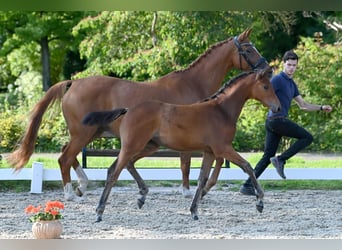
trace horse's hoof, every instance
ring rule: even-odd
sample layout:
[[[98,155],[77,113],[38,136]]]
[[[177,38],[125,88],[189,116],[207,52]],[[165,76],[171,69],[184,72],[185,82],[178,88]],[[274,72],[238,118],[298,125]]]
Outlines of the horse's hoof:
[[[79,197],[82,197],[83,196],[83,192],[81,191],[79,187],[78,186],[75,190],[75,194]]]
[[[199,219],[198,215],[194,215],[192,216],[193,220],[199,220]]]
[[[204,190],[202,190],[201,199],[203,199],[203,198],[208,192]]]
[[[80,196],[82,197],[76,196],[75,195],[74,201],[77,202],[82,203],[86,201],[86,196]]]
[[[144,201],[142,199],[138,199],[137,204],[139,209],[141,209],[144,204]]]
[[[75,199],[75,195],[73,194],[68,194],[70,193],[66,194],[65,193],[64,197],[66,201],[74,201]]]
[[[97,218],[96,222],[101,222],[102,220],[102,216],[97,216]]]
[[[264,202],[260,201],[256,204],[256,208],[258,212],[262,213],[264,206],[263,207],[263,203]]]
[[[186,188],[183,188],[183,194],[184,198],[192,198],[193,195],[192,194],[190,190]]]

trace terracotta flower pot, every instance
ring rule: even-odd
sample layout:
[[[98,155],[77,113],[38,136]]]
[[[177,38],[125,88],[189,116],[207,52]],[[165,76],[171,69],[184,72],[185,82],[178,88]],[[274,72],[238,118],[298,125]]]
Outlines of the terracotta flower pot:
[[[56,239],[60,238],[61,235],[63,230],[63,226],[59,220],[53,220],[51,221],[44,221],[34,222],[32,225],[32,231],[34,238],[39,239]]]

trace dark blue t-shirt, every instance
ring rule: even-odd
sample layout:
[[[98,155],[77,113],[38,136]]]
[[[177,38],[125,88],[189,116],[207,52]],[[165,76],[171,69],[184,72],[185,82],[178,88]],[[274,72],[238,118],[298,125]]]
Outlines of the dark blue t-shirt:
[[[281,111],[276,113],[273,113],[270,109],[267,115],[267,117],[274,117],[283,116],[287,117],[288,115],[289,107],[290,109],[292,99],[300,94],[298,90],[298,88],[296,84],[293,80],[292,78],[289,78],[283,71],[278,74],[272,77],[271,82],[275,92],[281,104]]]

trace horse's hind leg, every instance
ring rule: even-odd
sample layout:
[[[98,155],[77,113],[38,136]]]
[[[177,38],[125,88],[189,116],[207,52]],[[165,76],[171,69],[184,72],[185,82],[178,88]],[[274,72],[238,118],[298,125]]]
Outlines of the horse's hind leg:
[[[74,165],[77,154],[77,151],[69,150],[69,143],[68,146],[67,146],[58,160],[60,166],[63,182],[65,199],[70,201],[75,199],[75,194],[73,191],[71,180],[70,171],[71,165]],[[83,188],[86,188],[86,182],[82,181]],[[87,181],[87,179],[85,173],[84,174],[84,175]],[[84,193],[85,189],[83,192]]]
[[[66,200],[75,200],[75,194],[73,191],[71,180],[70,171],[71,166],[73,166],[75,170],[78,177],[80,186],[78,188],[78,192],[76,189],[76,193],[84,195],[88,183],[88,179],[84,171],[77,160],[77,154],[81,151],[82,147],[91,141],[94,130],[86,130],[88,131],[82,130],[83,134],[78,136],[72,135],[71,131],[70,140],[68,144],[63,147],[63,151],[61,155],[58,160],[60,167],[63,181],[64,189],[64,195]]]
[[[140,198],[138,198],[137,204],[140,209],[143,205],[144,205],[147,194],[149,190],[143,179],[141,177],[134,166],[134,163],[138,160],[153,153],[158,150],[159,147],[160,146],[152,141],[148,142],[144,149],[131,160],[126,167],[137,183],[137,184],[139,188]]]
[[[72,165],[78,178],[78,186],[76,187],[75,192],[77,196],[82,197],[85,193],[87,189],[88,183],[88,178],[82,167],[77,159],[76,158],[74,162]]]
[[[140,198],[138,198],[137,204],[139,208],[142,208],[145,202],[146,196],[149,190],[143,179],[141,177],[134,166],[133,162],[130,161],[126,167],[129,172],[135,180],[137,182],[139,189]]]
[[[224,159],[222,158],[216,158],[216,163],[213,171],[202,192],[202,197],[206,195],[209,191],[217,182],[220,171],[222,166],[224,162]]]
[[[78,178],[78,187],[76,187],[75,192],[77,196],[82,197],[85,193],[87,188],[88,182],[88,178],[82,167],[76,157],[75,158],[72,164],[72,165]],[[62,152],[65,152],[64,151],[67,146],[66,144],[62,149]]]
[[[189,179],[190,170],[191,158],[191,152],[181,152],[180,155],[180,160],[182,175],[182,179],[183,183],[182,188],[183,196],[187,198],[193,197],[192,196],[192,194],[190,190]]]

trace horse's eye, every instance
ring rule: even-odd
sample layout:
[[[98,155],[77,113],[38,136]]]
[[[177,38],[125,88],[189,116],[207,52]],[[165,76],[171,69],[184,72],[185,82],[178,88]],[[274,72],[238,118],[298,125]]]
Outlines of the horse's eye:
[[[268,85],[264,85],[263,87],[266,91],[267,89],[268,91],[269,87]]]
[[[247,48],[246,51],[246,53],[250,54],[253,53],[253,50],[249,48]]]

